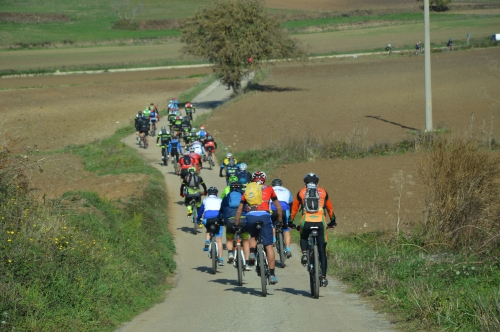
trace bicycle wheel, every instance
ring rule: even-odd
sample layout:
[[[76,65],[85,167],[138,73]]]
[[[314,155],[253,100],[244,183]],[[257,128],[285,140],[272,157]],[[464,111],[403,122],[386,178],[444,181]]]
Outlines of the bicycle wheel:
[[[198,232],[197,213],[197,209],[196,204],[191,204],[192,210],[192,220],[193,224],[194,234],[197,234]]]
[[[318,248],[316,244],[313,248],[314,254],[314,267],[311,273],[312,283],[313,281],[314,293],[311,295],[316,299],[320,298],[319,297],[319,257]]]
[[[216,274],[217,270],[218,259],[217,255],[217,251],[215,239],[215,234],[213,237],[212,235],[211,250],[212,268],[212,274]]]
[[[208,157],[209,170],[212,170],[212,157],[210,154]]]
[[[286,261],[285,251],[285,247],[283,233],[281,230],[279,233],[278,231],[277,248],[279,254],[281,266],[283,268],[285,268],[286,264],[285,259]]]
[[[163,164],[164,166],[168,166],[168,156],[166,152],[166,149],[164,149],[163,154]]]
[[[261,281],[262,292],[262,296],[265,297],[267,296],[267,281],[266,270],[264,260],[264,249],[265,251],[263,244],[259,244],[258,246],[259,262],[260,273]]]
[[[241,286],[242,286],[243,282],[243,256],[243,252],[240,247],[239,249],[236,250],[236,261],[237,267],[238,281],[238,285]]]

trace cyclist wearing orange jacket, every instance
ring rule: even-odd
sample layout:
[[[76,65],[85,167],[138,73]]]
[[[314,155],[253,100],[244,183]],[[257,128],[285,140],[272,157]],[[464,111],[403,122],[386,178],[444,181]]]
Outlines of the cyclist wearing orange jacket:
[[[320,279],[321,286],[327,287],[328,283],[326,277],[327,269],[326,248],[328,237],[327,228],[332,228],[336,226],[336,219],[333,206],[326,190],[318,186],[319,178],[315,173],[308,173],[304,178],[305,187],[298,192],[293,202],[289,221],[293,226],[293,221],[300,208],[303,213],[300,223],[300,245],[303,253],[301,261],[303,265],[307,264],[307,256],[308,240],[311,230],[311,226],[319,227],[317,240],[319,252],[319,256],[321,268]],[[327,225],[325,217],[327,213],[331,221]]]

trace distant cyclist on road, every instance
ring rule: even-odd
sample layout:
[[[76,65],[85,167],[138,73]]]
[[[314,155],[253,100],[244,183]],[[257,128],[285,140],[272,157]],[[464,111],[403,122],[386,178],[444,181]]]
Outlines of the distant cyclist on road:
[[[447,43],[448,52],[449,51],[450,51],[454,49],[453,46],[453,42],[452,38],[450,38]]]
[[[300,245],[303,254],[301,260],[302,265],[307,264],[307,260],[308,238],[311,231],[310,227],[315,226],[319,227],[317,240],[319,253],[320,265],[321,265],[320,282],[321,286],[325,287],[329,284],[326,278],[327,268],[326,248],[328,237],[327,228],[332,228],[337,226],[333,206],[326,190],[318,186],[319,178],[315,173],[308,173],[304,178],[305,187],[298,192],[293,202],[290,218],[290,227],[296,227],[293,223],[294,218],[301,208],[303,212],[300,223]],[[326,225],[325,214],[325,209],[331,221]]]
[[[149,111],[150,111],[149,115],[150,121],[150,130],[152,130],[153,126],[153,124],[159,122],[160,120],[160,116],[157,109],[153,106],[149,106]]]
[[[168,144],[167,157],[171,155],[171,162],[173,163],[178,161],[179,159],[179,154],[182,154],[182,147],[179,140],[176,135],[172,135],[172,137]]]
[[[207,194],[207,188],[203,180],[196,172],[196,168],[192,167],[187,170],[187,174],[184,178],[180,188],[180,195],[185,198],[185,204],[187,208],[187,216],[191,216],[193,211],[190,203],[192,199],[195,199],[197,208],[201,207],[201,196]],[[203,193],[200,188],[200,184],[203,188]]]
[[[244,189],[249,182],[251,181],[252,174],[251,173],[247,171],[247,164],[245,163],[240,163],[238,166],[238,171],[237,169],[236,176],[238,177],[238,181],[243,185]]]
[[[170,142],[172,137],[169,131],[163,126],[158,134],[156,142],[157,146],[162,146],[161,150],[162,160],[165,158],[164,153],[165,149],[169,147],[168,146]],[[167,153],[166,158],[168,158],[168,154]]]
[[[229,180],[228,180],[230,176],[235,175],[238,169],[238,163],[231,153],[227,153],[226,158],[221,164],[219,177],[226,177],[226,184],[229,185]],[[223,171],[225,171],[225,175],[223,175]]]
[[[388,44],[385,49],[385,50],[389,56],[390,55],[392,54],[392,48],[391,44]]]

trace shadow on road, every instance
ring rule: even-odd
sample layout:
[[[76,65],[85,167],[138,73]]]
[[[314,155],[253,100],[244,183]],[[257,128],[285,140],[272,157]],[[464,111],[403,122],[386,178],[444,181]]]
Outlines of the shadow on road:
[[[289,288],[279,288],[281,289],[276,289],[276,291],[281,291],[295,295],[301,295],[305,297],[309,297],[310,299],[311,295],[310,292],[304,290],[300,290]]]
[[[213,101],[196,102],[195,105],[196,108],[211,109],[216,107],[223,103],[223,101],[219,100],[211,100]]]
[[[189,233],[195,235],[202,232],[199,231],[198,230],[196,234],[194,231],[194,229],[195,228],[191,227],[183,226],[185,227],[177,228],[177,230],[183,231],[181,232]]]
[[[200,266],[192,269],[194,269],[194,270],[204,273],[212,274],[212,268],[207,266]]]
[[[252,288],[247,288],[242,286],[238,286],[237,281],[238,280],[232,279],[216,279],[214,280],[209,280],[212,282],[218,283],[225,286],[235,286],[233,287],[227,288],[223,291],[228,291],[237,292],[243,294],[248,294],[258,296],[262,296],[260,288],[259,290]],[[272,295],[270,294],[268,293],[268,295]]]
[[[365,117],[370,118],[371,118],[382,121],[388,123],[398,126],[399,126],[404,129],[415,130],[415,131],[419,131],[419,129],[411,127],[406,126],[399,123],[398,123],[384,119],[379,116],[366,115]]]
[[[305,89],[298,88],[292,87],[281,87],[273,85],[263,85],[256,83],[250,83],[247,88],[247,89],[251,91],[270,92],[287,92],[300,91],[304,91]]]

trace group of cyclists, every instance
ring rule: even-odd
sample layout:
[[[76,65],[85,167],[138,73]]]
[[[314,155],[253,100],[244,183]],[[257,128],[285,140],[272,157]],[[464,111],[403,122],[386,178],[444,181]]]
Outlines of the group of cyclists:
[[[333,206],[326,190],[318,186],[319,178],[315,173],[308,173],[304,178],[304,186],[294,197],[279,178],[272,179],[271,185],[266,184],[268,175],[261,171],[249,172],[247,164],[237,160],[231,153],[227,153],[225,159],[220,163],[219,176],[226,179],[226,187],[219,193],[219,189],[214,186],[207,187],[204,180],[200,175],[200,170],[210,154],[215,152],[217,145],[212,135],[202,126],[198,129],[191,127],[192,114],[196,111],[191,103],[185,103],[185,117],[180,114],[177,100],[173,97],[168,104],[168,120],[171,128],[162,127],[157,137],[156,144],[162,147],[162,158],[172,158],[172,162],[178,165],[176,174],[181,177],[180,196],[184,198],[188,216],[192,215],[192,200],[196,201],[198,228],[207,228],[203,250],[207,252],[210,244],[210,235],[206,220],[218,219],[222,225],[214,236],[219,248],[223,248],[222,238],[225,227],[227,262],[232,264],[235,257],[233,241],[236,232],[240,233],[246,263],[244,267],[244,271],[251,271],[256,259],[257,236],[260,234],[267,256],[269,268],[269,284],[276,284],[274,245],[276,241],[276,227],[282,227],[284,236],[286,257],[291,258],[290,244],[291,240],[290,229],[300,229],[300,245],[302,252],[301,263],[306,266],[308,241],[312,226],[318,230],[318,245],[321,270],[320,275],[320,285],[326,287],[328,283],[326,276],[327,269],[326,248],[328,237],[327,229],[337,226]],[[153,103],[146,109],[150,112],[141,111],[136,115],[136,128],[139,135],[148,135],[147,120],[149,125],[160,120],[156,107]],[[218,250],[218,266],[225,266],[224,251]],[[300,211],[302,215],[298,225],[294,224],[294,219]],[[260,231],[254,226],[259,220],[263,223]]]
[[[291,239],[290,230],[294,228],[300,229],[301,235],[300,247],[303,253],[300,261],[304,266],[307,262],[307,250],[309,233],[312,226],[319,226],[318,242],[320,261],[322,269],[320,279],[321,285],[326,287],[328,283],[326,278],[327,264],[326,257],[327,229],[337,225],[333,207],[327,192],[322,188],[318,186],[319,178],[316,174],[310,173],[304,177],[304,187],[295,196],[283,185],[283,181],[278,178],[272,180],[270,185],[266,184],[268,175],[261,171],[250,173],[245,163],[238,162],[231,153],[227,153],[226,157],[221,163],[219,176],[226,178],[226,187],[219,193],[219,189],[213,186],[207,187],[203,179],[196,173],[195,169],[189,169],[180,188],[180,195],[185,198],[188,216],[193,212],[190,203],[192,199],[196,200],[196,204],[199,227],[207,227],[204,249],[207,252],[210,244],[210,234],[208,230],[207,221],[216,218],[225,226],[226,247],[227,251],[227,263],[232,264],[235,258],[233,243],[236,230],[241,234],[244,255],[247,264],[243,267],[245,271],[250,271],[255,264],[258,231],[255,226],[257,221],[263,221],[260,233],[268,260],[270,274],[269,279],[270,284],[276,284],[278,280],[275,274],[275,255],[273,247],[276,241],[276,227],[282,227],[284,235],[286,257],[291,259],[292,255],[290,248]],[[219,228],[215,236],[218,247],[221,248],[224,226]],[[225,266],[224,253],[221,249],[218,253],[218,266]],[[293,221],[300,210],[302,214],[299,225],[295,225]],[[201,201],[203,195],[208,196]]]
[[[423,48],[420,41],[418,41],[415,45],[415,54],[422,53],[423,53]],[[453,42],[453,38],[450,38],[447,42],[446,46],[449,52],[454,50]],[[392,48],[391,44],[388,44],[385,48],[385,50],[389,56],[390,55],[392,54]]]

